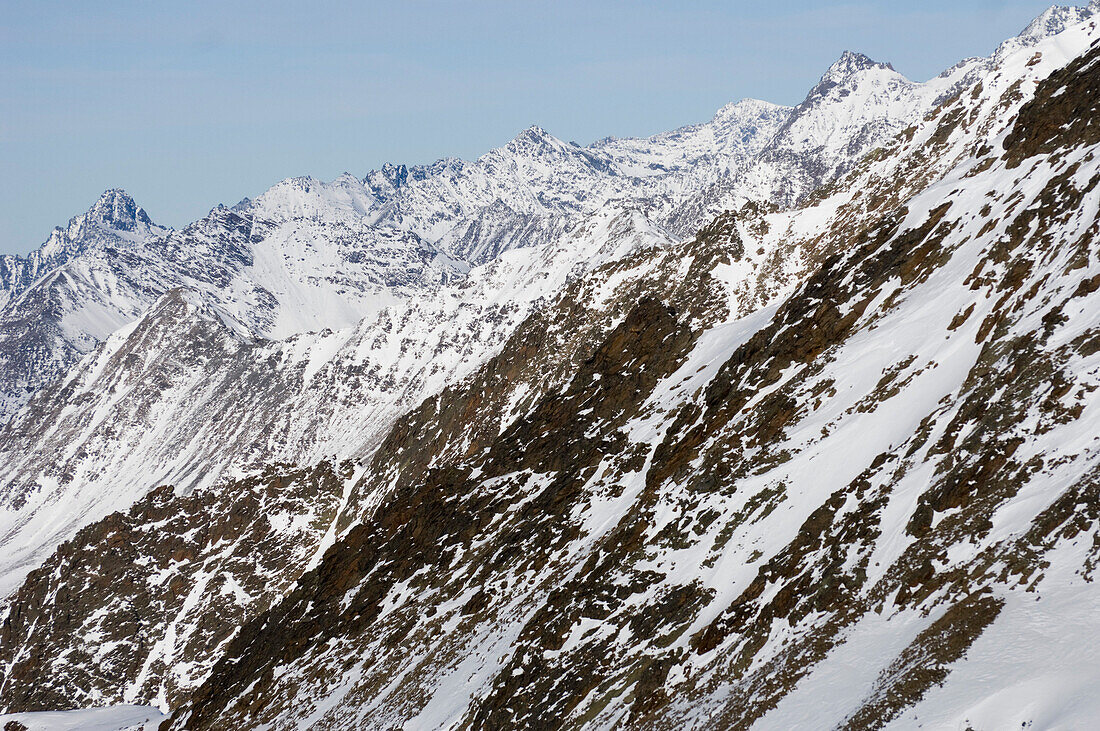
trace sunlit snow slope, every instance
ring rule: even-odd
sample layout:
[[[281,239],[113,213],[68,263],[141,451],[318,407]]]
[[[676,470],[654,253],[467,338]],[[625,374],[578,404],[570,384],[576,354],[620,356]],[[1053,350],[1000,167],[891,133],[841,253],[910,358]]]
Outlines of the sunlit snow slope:
[[[846,52],[794,110],[748,100],[722,109],[711,122],[642,140],[604,140],[582,148],[533,127],[485,157],[322,182],[296,179],[181,230],[125,239],[134,260],[74,253],[53,272],[78,271],[139,305],[58,380],[29,397],[0,433],[0,588],[8,597],[0,630],[0,708],[18,711],[146,702],[170,713],[173,728],[607,727],[675,728],[1084,727],[1100,712],[1099,648],[1082,629],[1100,620],[1093,578],[1100,542],[1100,248],[1100,36],[1092,7],[1051,9],[988,58],[967,60],[923,84],[858,54]]]

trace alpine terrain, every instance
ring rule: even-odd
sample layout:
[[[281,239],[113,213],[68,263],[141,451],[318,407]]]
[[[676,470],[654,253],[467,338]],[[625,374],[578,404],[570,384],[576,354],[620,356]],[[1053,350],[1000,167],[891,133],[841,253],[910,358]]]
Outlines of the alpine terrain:
[[[296,177],[175,231],[161,226],[123,190],[111,190],[27,257],[0,257],[0,709],[5,729],[57,727],[200,729],[795,728],[1091,728],[1100,712],[1100,292],[1100,1],[1084,7],[1052,7],[986,58],[967,59],[927,82],[912,82],[886,64],[846,51],[795,108],[748,99],[722,107],[711,120],[644,139],[607,138],[582,147],[533,126],[479,159],[396,166],[326,182]]]

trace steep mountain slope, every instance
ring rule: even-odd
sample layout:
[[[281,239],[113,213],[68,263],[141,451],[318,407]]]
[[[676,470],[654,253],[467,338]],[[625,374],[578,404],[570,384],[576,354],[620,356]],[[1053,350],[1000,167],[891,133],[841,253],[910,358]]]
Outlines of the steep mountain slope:
[[[864,209],[845,246],[778,307],[698,333],[663,303],[646,298],[608,334],[560,392],[548,394],[475,455],[399,484],[365,523],[352,528],[283,602],[251,623],[228,645],[226,657],[172,722],[178,728],[590,725],[664,728],[814,725],[859,728],[929,722],[988,728],[1087,723],[1097,711],[1095,645],[1084,631],[1100,614],[1100,597],[1091,581],[1100,535],[1098,304],[1100,187],[1100,31],[1090,22],[1005,59],[1000,74],[956,99],[816,206],[802,210],[803,224],[824,234],[832,222],[822,212]],[[888,174],[924,161],[949,167],[947,174],[896,205],[867,206],[898,189]]]
[[[352,457],[372,447],[398,413],[471,371],[500,346],[539,298],[557,296],[564,280],[598,265],[633,229],[650,231],[650,243],[670,240],[661,219],[685,234],[712,217],[709,206],[681,209],[670,219],[676,201],[692,200],[697,190],[740,173],[788,118],[788,109],[750,100],[725,107],[709,122],[645,140],[605,140],[586,149],[560,142],[536,127],[472,163],[447,161],[426,169],[389,168],[360,182],[348,174],[328,184],[310,179],[285,180],[255,200],[222,209],[182,230],[119,247],[87,246],[19,295],[39,309],[35,317],[0,319],[0,331],[17,327],[55,357],[55,369],[39,371],[20,394],[20,404],[118,327],[117,337],[26,408],[10,414],[0,434],[0,543],[8,552],[0,567],[0,593],[9,593],[32,566],[81,525],[127,505],[164,481],[188,491],[276,460],[307,462],[325,456]],[[871,103],[865,119],[842,126],[821,123],[787,146],[789,164],[799,165],[798,145],[814,153],[826,142],[861,134],[864,140],[885,139]],[[849,90],[877,83],[867,69],[840,64],[826,75],[832,82],[805,118],[835,120]],[[468,266],[440,249],[481,262],[516,247],[542,252],[490,269],[452,290]],[[64,319],[94,322],[71,348],[40,310],[58,300],[66,302]],[[604,229],[619,210],[631,211],[623,233]],[[709,199],[712,208],[744,203],[747,193]]]
[[[308,330],[349,326],[397,299],[437,287],[461,275],[466,269],[411,233],[370,225],[365,218],[363,201],[370,196],[361,183],[347,176],[328,185],[305,179],[286,180],[255,201],[231,210],[221,207],[178,232],[151,227],[143,211],[120,191],[108,191],[89,213],[76,219],[24,262],[21,278],[13,279],[12,295],[0,312],[0,392],[5,393],[0,419],[10,416],[31,395],[59,376],[108,335],[145,313],[167,290],[183,286],[200,293],[246,332],[257,337],[280,338]],[[113,205],[140,214],[137,221],[101,217]]]
[[[499,350],[513,330],[543,299],[554,295],[570,280],[605,261],[620,259],[635,250],[666,246],[671,242],[635,212],[606,210],[556,243],[512,253],[474,271],[460,284],[393,303],[350,328],[303,334],[281,341],[260,340],[193,289],[170,289],[144,317],[119,331],[85,359],[55,389],[39,394],[0,431],[0,484],[4,485],[0,525],[0,593],[9,594],[29,571],[80,526],[128,506],[157,484],[172,484],[185,494],[276,461],[312,463],[328,456],[354,457],[372,450],[396,417],[433,393],[468,374]]]
[[[308,471],[276,466],[228,490],[175,499],[167,486],[147,494],[124,516],[119,513],[80,532],[72,546],[95,546],[95,550],[59,551],[37,574],[64,576],[68,586],[81,589],[53,597],[23,597],[22,605],[46,607],[63,597],[74,600],[65,613],[14,613],[1,632],[4,647],[14,647],[18,628],[31,624],[55,637],[50,657],[15,655],[11,683],[24,687],[28,695],[16,702],[23,707],[99,706],[112,698],[100,689],[115,684],[122,699],[143,698],[166,706],[177,701],[181,683],[186,691],[239,625],[285,594],[318,553],[340,506],[343,481],[351,477],[350,468],[322,463]],[[47,663],[56,683],[36,682]],[[28,686],[19,682],[19,677],[32,681]],[[192,621],[201,612],[203,622]]]
[[[351,231],[373,253],[379,202],[436,173],[387,168],[395,183],[291,181],[220,219],[279,243],[275,266],[245,246],[219,245],[190,264],[202,268],[84,360],[58,390],[36,396],[0,436],[8,461],[6,576],[28,578],[6,607],[0,647],[0,699],[8,710],[119,702],[183,706],[172,723],[193,728],[579,725],[656,727],[877,727],[892,722],[984,727],[1086,721],[1095,711],[1095,644],[1071,630],[1100,617],[1100,597],[1090,588],[1098,538],[1097,361],[1100,45],[1090,10],[1048,13],[990,59],[967,62],[923,86],[849,53],[770,139],[770,150],[804,144],[804,156],[758,155],[759,180],[788,181],[800,208],[739,204],[681,242],[665,233],[670,204],[602,208],[574,222],[565,203],[554,227],[527,231],[556,231],[550,242],[509,252],[428,294],[387,299],[355,326],[315,334],[309,313],[356,301],[359,278],[340,280],[341,266],[306,249]],[[597,142],[618,165],[681,165],[654,141]],[[691,157],[715,131],[684,130],[683,167],[728,181],[756,170]],[[433,281],[384,250],[367,269],[388,292]],[[513,152],[571,160],[576,152],[535,130]],[[849,124],[840,111],[853,95],[894,111]],[[317,465],[225,481],[275,458]],[[400,227],[421,223],[388,220],[398,255],[423,244]],[[694,215],[741,194],[720,186],[697,198]],[[431,273],[462,268],[436,247],[424,245]],[[320,461],[329,454],[359,458],[358,469]],[[169,235],[160,246],[184,259],[184,240]],[[806,197],[809,188],[847,170],[848,175]],[[462,165],[450,180],[481,180]]]
[[[202,643],[207,636],[200,630],[215,620],[227,619],[219,603],[191,602],[184,611],[159,609],[143,614],[142,642],[134,645],[132,623],[126,621],[127,614],[104,613],[101,608],[105,600],[117,607],[134,600],[105,591],[93,599],[81,599],[64,610],[65,624],[54,628],[54,642],[59,650],[73,632],[94,638],[89,653],[98,645],[117,647],[126,661],[116,673],[86,673],[80,668],[88,659],[82,655],[77,662],[65,653],[58,654],[58,666],[51,673],[58,683],[36,683],[37,690],[23,698],[18,705],[48,704],[72,692],[73,683],[82,688],[76,693],[87,702],[177,702],[182,691],[190,690],[203,679],[220,644]],[[495,364],[518,358],[524,378],[508,379],[508,398],[515,408],[536,398],[555,378],[554,371],[571,371],[570,361],[587,357],[586,347],[599,333],[613,326],[614,320],[630,307],[637,292],[667,288],[667,279],[660,276],[659,263],[672,257],[643,232],[633,231],[629,217],[617,216],[590,236],[603,243],[604,251],[592,253],[594,262],[600,254],[609,264],[567,285],[569,303],[555,303],[555,313],[572,311],[571,318],[551,331],[542,326],[552,315],[536,314],[494,359]],[[15,605],[43,605],[43,596],[83,597],[81,588],[88,572],[111,577],[106,586],[145,587],[162,594],[167,577],[180,573],[179,583],[182,587],[197,570],[210,572],[207,555],[180,554],[179,545],[211,511],[211,505],[228,512],[236,501],[250,502],[255,480],[232,481],[192,493],[191,497],[170,498],[171,492],[162,489],[136,504],[123,521],[137,530],[149,520],[149,504],[156,504],[158,513],[180,517],[174,525],[158,519],[156,529],[145,542],[128,541],[143,559],[102,564],[103,542],[114,534],[121,518],[118,514],[80,532],[50,560],[63,562],[63,566],[51,564],[30,574],[27,586],[35,585],[46,593],[32,597],[25,590],[12,599]],[[34,538],[66,515],[102,512],[115,485],[106,479],[102,493],[78,507],[42,505],[12,544],[18,556],[22,545],[35,545]],[[349,383],[354,407],[343,417],[357,422],[341,434],[342,438],[366,439],[386,421],[382,387],[375,410],[364,409],[371,380]],[[344,487],[334,486],[315,499],[322,501],[343,494],[339,515],[326,513],[326,526],[331,522],[333,534],[364,511],[374,495],[367,486],[344,475]],[[164,642],[185,667],[164,687],[166,667],[139,679],[138,671],[150,664],[141,658],[153,655]],[[712,309],[725,313],[726,297],[720,283],[703,281],[697,291],[683,295],[698,299],[702,313]],[[436,342],[435,362],[424,357],[423,351],[411,349],[405,356],[409,361],[431,366],[435,372],[425,377],[444,383],[454,380],[438,370],[456,351],[441,350]],[[220,555],[246,553],[255,536],[249,531],[214,545]],[[9,625],[44,627],[54,612],[38,614],[13,608]],[[24,659],[44,657],[40,651],[27,649],[22,658],[7,658],[23,669],[12,673],[42,675],[43,668]],[[267,540],[266,552],[290,551],[293,547],[270,545],[279,540],[303,543],[303,537],[285,533]],[[546,261],[524,262],[542,278],[555,270]],[[508,254],[496,266],[501,267],[540,249]],[[245,620],[267,606],[258,601],[247,604]],[[517,347],[518,341],[545,338],[537,349]],[[603,302],[610,284],[615,284],[615,307]],[[537,352],[546,370],[535,373],[530,358]],[[237,411],[263,413],[263,409],[272,407],[261,402]],[[3,644],[17,648],[19,632],[13,630]],[[499,432],[499,424],[486,421],[480,425],[494,435]],[[337,359],[336,377],[350,379],[342,363]],[[389,382],[389,399],[399,399],[395,382]],[[66,589],[44,586],[59,579],[66,583]],[[180,645],[175,637],[197,638],[189,645]],[[93,557],[90,568],[83,571],[85,553]],[[156,450],[161,437],[151,439],[147,449]],[[149,566],[167,566],[174,570],[153,572]],[[576,240],[561,248],[575,254]],[[504,309],[496,322],[506,321],[510,313]],[[125,500],[117,500],[109,504],[125,509]],[[486,320],[479,312],[471,318],[474,323]],[[471,360],[485,357],[475,350],[470,355]],[[249,353],[246,361],[266,360]],[[290,408],[276,401],[274,411]],[[509,297],[508,304],[515,309],[517,300]],[[472,329],[466,336],[484,337]],[[404,333],[400,340],[410,340],[411,333]],[[230,399],[244,396],[231,392]],[[423,387],[409,389],[419,394]],[[498,333],[511,330],[490,328]],[[224,637],[213,636],[220,643]]]
[[[50,275],[75,257],[98,255],[107,256],[167,233],[167,229],[156,226],[143,209],[121,190],[108,190],[86,213],[71,219],[66,228],[56,228],[46,242],[28,257],[0,256],[0,421],[12,413],[43,385],[59,377],[81,356],[136,313],[117,302],[113,292],[81,271]]]

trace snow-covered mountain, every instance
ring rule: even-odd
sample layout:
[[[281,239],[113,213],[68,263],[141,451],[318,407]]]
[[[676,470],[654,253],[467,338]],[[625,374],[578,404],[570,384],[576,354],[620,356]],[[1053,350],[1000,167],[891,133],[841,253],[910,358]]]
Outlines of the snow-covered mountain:
[[[433,289],[461,275],[467,269],[412,233],[368,224],[362,210],[369,193],[362,183],[348,175],[328,184],[301,178],[284,181],[256,200],[232,209],[221,207],[178,232],[153,226],[145,213],[123,191],[107,191],[87,214],[73,219],[67,230],[57,229],[48,242],[26,259],[10,259],[7,298],[0,312],[0,417],[10,416],[31,395],[53,381],[110,334],[143,314],[168,290],[182,286],[199,293],[242,331],[257,337],[278,338],[325,327],[348,326],[404,296]]]
[[[1095,645],[1078,630],[1100,616],[1092,575],[1100,537],[1098,295],[1100,288],[1100,35],[1093,6],[1050,10],[986,59],[970,59],[923,84],[858,54],[846,52],[794,110],[749,100],[722,108],[712,121],[642,140],[602,140],[582,149],[534,127],[476,161],[385,167],[361,180],[292,180],[177,232],[158,230],[115,193],[138,231],[105,245],[79,233],[51,271],[25,282],[11,300],[62,290],[78,310],[99,296],[121,324],[12,415],[0,434],[0,592],[8,596],[0,637],[0,706],[11,711],[145,702],[173,712],[174,728],[629,726],[651,728],[1081,725],[1099,712]]]
[[[164,234],[168,230],[154,224],[145,211],[141,208],[122,190],[112,189],[105,192],[89,211],[71,219],[65,228],[55,228],[46,242],[28,256],[0,255],[0,306],[29,287],[42,275],[62,265],[72,258],[92,248],[118,245],[125,241],[142,241],[151,237]]]
[[[761,150],[785,145],[787,164],[768,167],[776,181],[841,139],[885,140],[892,129],[873,115],[898,113],[885,94],[868,93],[882,108],[870,105],[862,119],[841,126],[820,123],[794,141],[780,135],[791,128],[791,109],[751,100],[725,106],[711,121],[645,139],[602,140],[586,148],[562,142],[535,126],[474,162],[448,160],[423,168],[386,167],[361,181],[347,174],[328,184],[308,178],[285,180],[254,200],[219,209],[177,232],[134,227],[140,234],[103,242],[72,226],[73,255],[23,289],[0,313],[0,332],[17,333],[36,347],[11,347],[9,362],[22,379],[9,379],[8,423],[0,431],[0,500],[0,543],[7,551],[0,588],[5,591],[79,526],[129,504],[160,483],[188,490],[247,472],[273,459],[306,463],[327,454],[345,458],[365,454],[400,413],[490,358],[540,299],[556,296],[565,281],[600,265],[627,238],[661,246],[694,232],[717,212],[755,197],[731,182],[761,163]],[[878,87],[874,64],[849,64],[847,54],[812,93],[803,118],[836,117],[850,88]],[[828,176],[845,170],[864,150],[856,145]],[[766,200],[775,186],[758,176],[752,183]],[[140,210],[121,192],[111,192],[94,209],[117,196],[128,210]],[[79,364],[75,361],[113,333],[113,338]],[[531,249],[535,254],[508,256],[512,249]],[[927,94],[903,102],[916,109]]]
[[[329,184],[310,179],[290,179],[229,212],[221,208],[179,233],[160,228],[122,190],[107,191],[88,213],[75,218],[28,257],[0,256],[0,420],[6,419],[32,394],[58,377],[105,336],[148,309],[156,298],[175,285],[210,290],[233,278],[234,298],[222,305],[258,336],[276,338],[303,331],[347,326],[389,299],[393,283],[432,285],[513,248],[544,244],[560,238],[587,216],[609,205],[636,208],[674,237],[687,238],[716,215],[752,199],[787,206],[852,168],[862,157],[994,68],[1007,54],[1031,46],[1096,12],[1094,3],[1086,8],[1053,7],[987,58],[968,59],[927,83],[916,83],[860,54],[845,52],[799,106],[792,109],[751,99],[724,106],[710,121],[642,139],[603,139],[584,147],[561,141],[535,125],[472,163],[451,158],[425,166],[388,165],[359,181],[347,174]],[[434,261],[436,272],[420,271],[427,261]]]
[[[674,203],[694,194],[700,182],[728,175],[758,154],[789,114],[791,109],[751,99],[722,108],[710,122],[682,128],[645,139],[604,139],[585,147],[561,141],[536,125],[529,128],[503,147],[492,151],[472,162],[446,160],[425,168],[386,167],[367,176],[367,181],[382,199],[380,219],[419,232],[455,256],[476,264],[488,261],[511,247],[535,245],[549,240],[572,223],[614,201],[628,201],[661,225]]]
[[[64,373],[80,356],[142,310],[115,301],[114,292],[100,280],[87,278],[88,270],[76,265],[71,271],[61,272],[71,261],[113,257],[117,252],[142,245],[146,241],[169,232],[153,223],[145,211],[121,190],[107,190],[87,213],[74,217],[65,228],[56,228],[46,242],[27,257],[0,256],[0,421],[17,409],[29,396]]]
[[[850,169],[864,155],[931,110],[952,91],[988,70],[998,57],[970,60],[926,84],[911,82],[885,65],[846,51],[795,109],[749,99],[722,107],[710,121],[642,139],[603,139],[584,147],[561,141],[535,125],[473,162],[449,159],[425,166],[388,165],[359,181],[347,173],[331,183],[293,178],[232,209],[219,209],[178,233],[159,229],[122,191],[108,191],[86,216],[76,218],[28,258],[6,257],[0,260],[0,420],[9,417],[31,394],[57,378],[105,336],[141,314],[168,288],[184,286],[202,291],[257,336],[279,338],[302,331],[344,327],[391,301],[393,284],[438,283],[513,248],[534,246],[560,239],[585,218],[610,205],[636,208],[675,238],[687,238],[716,215],[753,199],[787,206]],[[1083,17],[1087,9],[1051,9],[997,52],[1032,43]],[[420,271],[429,260],[441,271]],[[232,294],[219,293],[231,281]]]
[[[1003,60],[1000,75],[957,97],[810,207],[772,214],[759,240],[800,230],[809,242],[834,241],[841,253],[827,258],[780,304],[697,331],[688,326],[694,314],[645,297],[595,348],[563,389],[548,394],[495,435],[447,421],[485,382],[428,404],[397,429],[366,472],[393,486],[283,601],[245,626],[207,680],[173,716],[173,728],[515,727],[674,728],[1087,727],[1096,715],[1100,674],[1090,627],[1100,612],[1094,574],[1100,540],[1100,408],[1098,216],[1100,212],[1100,30],[1088,22]],[[423,470],[422,434],[439,430],[476,446],[463,457]]]
[[[458,286],[440,287],[417,298],[396,299],[351,327],[299,334],[282,340],[258,339],[192,289],[175,288],[160,297],[145,315],[119,331],[77,365],[60,383],[35,397],[0,433],[0,484],[4,485],[4,509],[0,516],[0,589],[10,593],[27,573],[82,525],[132,504],[155,485],[172,484],[185,493],[275,462],[312,462],[334,454],[346,459],[369,453],[399,414],[470,373],[502,347],[514,329],[541,303],[589,268],[620,259],[630,252],[672,243],[636,212],[607,210],[554,244],[511,252],[471,272]]]

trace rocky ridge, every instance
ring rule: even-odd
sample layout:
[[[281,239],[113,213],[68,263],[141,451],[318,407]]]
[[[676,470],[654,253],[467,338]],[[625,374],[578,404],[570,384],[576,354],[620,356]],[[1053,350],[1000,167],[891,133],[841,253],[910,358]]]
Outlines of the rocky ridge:
[[[644,140],[603,140],[585,149],[561,142],[536,127],[473,163],[447,160],[424,169],[389,167],[360,181],[347,174],[329,184],[307,178],[286,180],[256,199],[221,209],[178,232],[116,248],[89,247],[20,294],[22,305],[38,311],[21,330],[38,343],[35,349],[15,348],[12,362],[32,375],[17,401],[23,403],[65,369],[68,376],[24,409],[12,413],[0,432],[0,449],[7,467],[0,476],[0,545],[13,547],[0,586],[5,593],[78,524],[122,508],[163,481],[185,490],[242,475],[270,460],[309,462],[323,456],[352,457],[370,450],[398,414],[492,356],[540,298],[558,296],[554,286],[600,264],[600,248],[589,233],[622,213],[653,242],[677,241],[729,206],[742,208],[749,190],[705,185],[741,176],[782,123],[792,130],[789,110],[750,100],[726,106],[711,121]],[[879,65],[841,60],[797,116],[808,133],[783,143],[787,162],[769,167],[776,179],[793,176],[788,165],[801,165],[825,143],[857,135],[863,144],[886,139],[892,127],[873,121],[838,125],[851,89],[877,88]],[[206,334],[204,350],[192,349],[187,338],[195,325],[187,315],[169,327],[165,312],[183,312],[157,303],[182,289],[220,335]],[[115,335],[78,365],[72,362],[107,333],[84,329],[71,348],[50,324],[86,321]],[[129,387],[138,373],[111,356],[119,347],[158,373],[155,389]],[[136,318],[158,320],[157,352],[138,353],[121,339],[147,330]],[[868,104],[888,116],[925,104],[928,90],[896,102],[871,94]],[[512,249],[531,249],[529,263],[496,265]],[[486,274],[462,282],[469,264],[490,256]],[[45,352],[55,368],[35,372],[27,359]],[[801,272],[805,262],[784,262],[773,255],[772,269]],[[85,498],[70,502],[68,495],[103,497],[91,511]],[[773,195],[758,175],[755,195]],[[230,394],[252,408],[235,409]],[[430,351],[431,366],[415,365]],[[512,239],[499,239],[501,221]],[[863,154],[858,144],[844,154]]]
[[[469,374],[501,347],[518,324],[569,280],[603,261],[619,259],[632,250],[666,246],[670,242],[634,212],[608,211],[557,244],[515,252],[475,271],[458,286],[441,288],[432,295],[396,303],[349,329],[305,334],[277,342],[253,338],[192,290],[170,289],[144,317],[118,332],[74,369],[58,388],[39,395],[0,432],[5,509],[0,537],[3,589],[13,590],[28,572],[81,525],[127,507],[155,485],[171,483],[184,494],[244,475],[274,461],[311,463],[335,454],[344,460],[369,453],[400,414],[443,387]]]
[[[1100,103],[1098,29],[1089,23],[1038,49],[1007,57],[1006,66],[1023,78],[983,84],[949,103],[890,151],[801,215],[850,204],[885,184],[885,171],[920,160],[942,160],[947,173],[896,206],[872,211],[843,253],[829,257],[782,305],[696,333],[667,305],[645,298],[598,345],[560,392],[548,394],[477,453],[401,481],[364,522],[350,529],[285,600],[243,628],[207,681],[173,718],[172,727],[422,726],[789,727],[803,722],[851,729],[927,723],[995,728],[1057,717],[1070,724],[1087,719],[1092,645],[1067,627],[1100,609],[1091,578],[1097,558],[1100,477],[1095,429],[1098,377],[1094,296],[1100,144],[1089,121]],[[1053,690],[1069,672],[1077,705],[1066,707]],[[976,145],[986,154],[957,159]]]
[[[5,620],[17,659],[5,659],[4,697],[23,709],[93,686],[94,700],[184,701],[173,723],[186,727],[396,724],[489,726],[544,723],[660,727],[821,724],[860,728],[921,721],[992,726],[1033,721],[1063,670],[1061,652],[1081,679],[1071,692],[1086,697],[1090,649],[1034,634],[1037,617],[1056,627],[1087,618],[1098,606],[1090,589],[1096,530],[1094,311],[1096,211],[1096,27],[1080,14],[1056,38],[1002,46],[988,72],[791,210],[748,204],[715,218],[680,244],[662,234],[638,238],[547,287],[548,302],[522,311],[462,377],[438,377],[435,395],[397,421],[379,447],[360,446],[361,470],[327,491],[339,504],[313,530],[314,572],[297,562],[286,588],[239,611],[236,637],[206,633],[210,615],[192,607],[178,626],[194,643],[169,642],[160,602],[148,638],[171,648],[148,683],[136,683],[133,666],[92,680],[85,656],[59,659],[57,684],[29,694],[26,680],[80,632],[89,656],[133,634],[99,612],[118,595],[80,588],[80,573],[56,567],[86,565],[113,524],[147,522],[145,502],[82,533],[51,558],[55,570],[31,575]],[[229,482],[188,496],[154,492],[161,508],[191,515],[203,499],[231,505],[243,483]],[[1001,663],[990,698],[1012,695],[1013,702],[972,706],[972,678],[989,676],[990,663]],[[188,519],[161,539],[140,544],[145,560],[159,565]],[[147,596],[150,577],[134,566],[112,566],[112,577]],[[247,331],[213,307],[206,319],[247,346]],[[1003,669],[1008,646],[1023,636],[1028,667]],[[164,304],[198,313],[208,303],[178,290]],[[890,69],[848,54],[842,61],[893,82]],[[141,324],[114,343],[134,342],[131,359],[147,352]],[[202,562],[186,558],[172,569],[190,587]],[[944,77],[956,88],[969,72],[964,64]],[[596,243],[623,218],[606,215]],[[51,633],[34,629],[64,615]],[[841,694],[826,680],[844,676]]]

